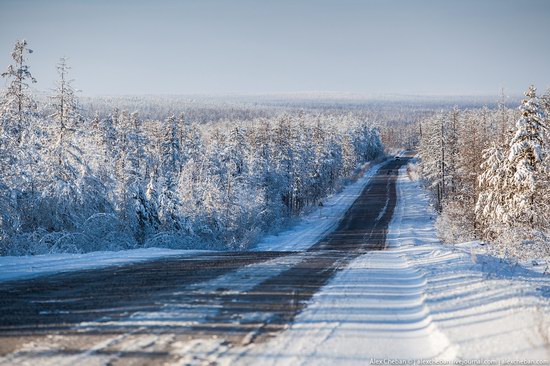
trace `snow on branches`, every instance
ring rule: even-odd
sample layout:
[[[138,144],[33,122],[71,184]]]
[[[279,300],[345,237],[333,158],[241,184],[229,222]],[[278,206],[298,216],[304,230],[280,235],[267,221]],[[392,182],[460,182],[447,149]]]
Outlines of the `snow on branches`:
[[[516,131],[510,142],[510,147],[507,159],[512,173],[508,183],[512,186],[513,193],[506,203],[510,218],[533,227],[542,212],[538,212],[542,203],[539,196],[543,187],[541,182],[548,183],[547,173],[543,168],[544,150],[548,147],[544,137],[544,131],[547,127],[544,123],[544,113],[534,87],[530,86],[520,107],[521,115],[516,124]]]
[[[444,112],[422,122],[424,131],[420,148],[424,179],[433,187],[438,187],[434,195],[439,199],[441,211],[438,221],[442,236],[451,241],[481,238],[492,242],[499,252],[522,256],[529,250],[519,250],[518,237],[530,242],[548,236],[550,204],[549,196],[550,169],[548,108],[550,104],[548,94],[539,98],[534,87],[530,86],[517,112],[504,107],[504,103],[499,103],[498,110],[490,110],[486,108],[460,111],[458,124],[453,123],[453,112]],[[538,255],[530,249],[537,248],[538,254],[544,256],[549,254],[550,250],[542,249],[548,247],[548,243],[529,247],[530,254]],[[460,237],[449,237],[450,232],[460,233]],[[512,124],[514,114],[516,122]]]
[[[30,52],[25,41],[18,41],[13,54],[15,63],[3,75],[10,82],[2,98],[0,148],[1,167],[0,184],[0,255],[40,254],[54,252],[82,252],[154,246],[189,248],[244,249],[262,232],[274,230],[336,191],[359,171],[361,164],[379,157],[384,151],[378,130],[361,118],[340,114],[279,113],[262,117],[241,119],[223,109],[216,113],[233,118],[209,124],[171,113],[168,118],[142,118],[136,112],[115,109],[109,114],[91,113],[89,118],[81,108],[70,78],[66,58],[58,64],[59,80],[48,103],[38,112],[28,89],[33,78],[26,63],[26,55]]]

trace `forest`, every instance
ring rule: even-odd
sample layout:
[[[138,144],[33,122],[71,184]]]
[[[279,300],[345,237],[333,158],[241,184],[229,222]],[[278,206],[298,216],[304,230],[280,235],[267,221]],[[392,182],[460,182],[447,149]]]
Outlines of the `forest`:
[[[499,256],[519,259],[550,258],[550,206],[549,186],[550,182],[550,91],[538,96],[535,86],[530,86],[516,108],[507,108],[503,99],[496,109],[485,108],[453,109],[435,114],[419,122],[420,136],[419,153],[422,161],[420,172],[433,196],[438,215],[437,224],[439,234],[448,244],[480,239],[488,243],[488,250]]]
[[[346,114],[311,113],[306,111],[269,113],[240,112],[232,108],[206,108],[198,111],[193,121],[183,113],[173,114],[159,120],[153,117],[163,113],[147,111],[144,119],[137,112],[110,106],[98,100],[99,107],[93,111],[83,109],[70,79],[68,61],[62,58],[58,65],[59,81],[49,97],[34,98],[29,87],[35,81],[26,60],[31,51],[25,41],[18,41],[12,54],[13,62],[2,75],[7,81],[7,88],[2,97],[0,117],[0,207],[0,255],[17,255],[56,253],[78,253],[102,250],[116,250],[145,247],[232,249],[246,249],[261,233],[276,230],[310,207],[319,204],[323,198],[337,191],[360,171],[363,164],[384,155],[379,130],[365,119]]]
[[[58,81],[49,94],[32,92],[32,84],[36,81],[27,62],[31,52],[26,41],[17,41],[12,54],[13,62],[2,75],[6,83],[0,110],[0,255],[30,255],[50,253],[71,253],[151,247],[243,250],[250,247],[263,234],[276,232],[358,177],[365,164],[384,157],[388,152],[406,148],[418,152],[419,164],[409,165],[409,174],[419,175],[432,196],[440,238],[449,243],[483,240],[495,254],[520,258],[545,257],[550,255],[548,243],[549,215],[550,134],[549,130],[550,92],[539,96],[531,86],[520,103],[503,95],[498,103],[487,99],[461,98],[448,101],[417,97],[407,101],[365,100],[329,95],[243,98],[238,96],[207,98],[199,96],[190,99],[177,96],[79,97],[71,79],[69,61],[62,57],[57,65]]]

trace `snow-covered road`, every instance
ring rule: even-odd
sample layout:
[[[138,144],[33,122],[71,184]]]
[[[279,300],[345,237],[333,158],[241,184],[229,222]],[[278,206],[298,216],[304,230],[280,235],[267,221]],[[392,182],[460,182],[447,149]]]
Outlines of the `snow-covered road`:
[[[235,256],[209,255],[181,260],[173,259],[137,264],[111,272],[108,268],[81,273],[61,276],[56,280],[29,281],[35,288],[1,288],[5,293],[1,305],[12,312],[0,322],[0,364],[58,365],[81,364],[148,364],[155,363],[181,365],[225,364],[261,365],[376,364],[420,359],[453,363],[466,360],[530,360],[546,365],[550,359],[550,280],[548,276],[500,261],[483,253],[483,248],[473,242],[452,247],[443,245],[437,239],[427,196],[417,182],[411,181],[402,167],[395,185],[398,162],[392,162],[375,176],[334,231],[307,250],[251,252]],[[80,290],[87,279],[94,292]],[[383,251],[372,251],[385,242],[388,247]],[[292,250],[291,242],[285,242],[284,250]],[[20,302],[14,306],[6,303],[15,299]]]
[[[477,243],[467,243],[453,247],[442,245],[437,239],[428,198],[418,183],[410,180],[402,167],[397,185],[398,201],[387,235],[388,250],[374,251],[357,258],[331,280],[312,300],[306,309],[297,317],[290,328],[269,342],[233,352],[230,359],[232,364],[299,365],[370,364],[396,364],[403,360],[420,363],[427,360],[441,364],[474,364],[478,362],[505,364],[550,364],[550,277],[488,256]]]
[[[6,342],[0,343],[0,354],[7,363],[38,362],[42,364],[105,363],[150,363],[152,359],[163,362],[174,359],[179,361],[194,352],[188,349],[183,356],[179,351],[193,344],[203,350],[205,341],[219,340],[209,354],[218,354],[218,350],[260,343],[284,330],[308,303],[312,296],[353,259],[371,250],[384,249],[386,230],[396,203],[395,184],[398,169],[405,161],[391,160],[363,178],[359,190],[349,187],[324,208],[329,217],[309,221],[295,238],[296,251],[289,251],[287,241],[279,250],[224,253],[207,253],[197,256],[172,257],[126,265],[94,268],[23,280],[0,283],[0,291],[5,294],[0,300],[0,334]],[[321,239],[310,240],[315,236],[327,231],[330,226],[336,228]],[[289,236],[283,232],[282,239]]]

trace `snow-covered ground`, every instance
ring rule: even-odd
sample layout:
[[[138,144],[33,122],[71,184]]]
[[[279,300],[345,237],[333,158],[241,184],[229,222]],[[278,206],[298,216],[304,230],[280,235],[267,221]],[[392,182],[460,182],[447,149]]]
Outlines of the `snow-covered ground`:
[[[146,248],[113,252],[95,252],[83,254],[54,254],[31,256],[0,256],[0,281],[6,281],[29,278],[58,273],[122,265],[173,256],[194,256],[209,252],[197,250],[177,250],[161,248]],[[355,200],[372,177],[387,160],[369,167],[361,178],[345,187],[342,191],[326,199],[323,206],[316,208],[296,222],[292,227],[276,235],[267,235],[252,249],[262,251],[281,251],[304,250],[311,246],[337,225],[340,219]]]
[[[398,183],[398,202],[388,233],[389,250],[369,253],[356,259],[313,298],[310,305],[296,318],[292,326],[268,343],[233,351],[224,357],[229,363],[273,365],[373,364],[398,359],[416,360],[430,358],[449,364],[467,360],[513,360],[513,365],[524,359],[534,360],[534,364],[548,364],[550,360],[550,277],[519,266],[509,265],[493,257],[478,253],[475,245],[443,246],[437,238],[428,198],[417,182],[410,181],[402,168]]]

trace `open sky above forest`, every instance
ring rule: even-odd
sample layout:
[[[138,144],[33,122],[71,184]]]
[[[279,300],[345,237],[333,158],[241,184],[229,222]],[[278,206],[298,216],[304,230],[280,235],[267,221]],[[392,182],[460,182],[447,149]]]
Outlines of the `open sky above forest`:
[[[422,0],[416,1],[388,0],[290,0],[268,1],[246,0],[129,1],[97,0],[0,0],[0,66],[8,66],[14,41],[25,37],[34,51],[29,60],[33,74],[38,80],[37,89],[49,90],[57,77],[55,66],[60,56],[67,56],[78,88],[86,94],[186,94],[261,93],[326,91],[378,94],[498,95],[502,87],[510,94],[520,93],[533,83],[541,90],[550,87],[550,41],[550,0],[468,0],[456,1]]]

